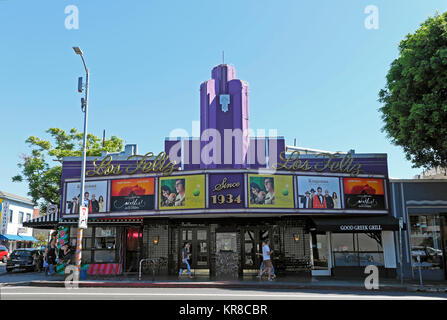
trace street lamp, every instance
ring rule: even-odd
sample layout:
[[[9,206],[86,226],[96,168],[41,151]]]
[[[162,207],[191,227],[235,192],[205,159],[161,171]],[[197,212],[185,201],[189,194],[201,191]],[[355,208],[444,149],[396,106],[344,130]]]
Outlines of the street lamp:
[[[82,61],[86,72],[85,93],[85,98],[81,98],[81,109],[84,113],[84,121],[83,144],[83,153],[82,160],[81,179],[80,192],[81,200],[80,205],[85,207],[85,191],[84,193],[85,185],[86,157],[87,131],[88,105],[89,74],[89,71],[85,63],[82,50],[78,47],[73,47],[76,54],[81,56]],[[76,259],[75,258],[77,271],[79,276],[81,268],[82,249],[82,245],[83,229],[87,228],[86,219],[84,225],[81,224],[81,220],[82,210],[79,210],[79,219],[77,236]],[[82,77],[78,83],[78,91],[82,93]],[[87,207],[88,209],[88,202]]]

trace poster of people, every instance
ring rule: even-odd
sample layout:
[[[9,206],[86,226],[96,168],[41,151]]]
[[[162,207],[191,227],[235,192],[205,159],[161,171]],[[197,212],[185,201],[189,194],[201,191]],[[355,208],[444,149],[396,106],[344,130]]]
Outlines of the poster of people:
[[[123,211],[146,210],[153,210],[155,206],[154,178],[137,178],[135,179],[113,180],[111,190],[111,211]]]
[[[298,176],[298,198],[299,208],[306,209],[341,209],[340,192],[340,183],[339,178],[333,177],[302,176],[301,176]]]
[[[266,207],[289,208],[294,208],[293,185],[293,180],[292,176],[280,175],[248,175],[249,183],[249,207]]]
[[[385,209],[385,201],[383,179],[361,178],[344,178],[344,184],[345,204],[346,208],[357,209]]]
[[[192,175],[190,176],[183,176],[160,178],[159,193],[159,209],[162,210],[189,209],[205,208],[205,175]]]
[[[89,214],[94,213],[102,213],[107,212],[107,181],[86,181],[85,185],[84,200],[85,204],[89,209]],[[80,183],[67,183],[66,192],[65,210],[65,214],[79,214],[79,207],[81,199],[80,192]]]

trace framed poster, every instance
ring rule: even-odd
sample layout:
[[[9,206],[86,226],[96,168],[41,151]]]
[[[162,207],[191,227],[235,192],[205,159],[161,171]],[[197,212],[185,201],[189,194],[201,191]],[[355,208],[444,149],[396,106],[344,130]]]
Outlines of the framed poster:
[[[190,176],[162,177],[159,180],[159,210],[165,210],[194,209],[205,208],[205,175],[192,175]]]
[[[107,207],[108,199],[107,195],[108,191],[107,189],[108,185],[107,181],[86,181],[84,188],[84,196],[85,206],[88,206],[89,210],[89,214],[94,213],[103,213],[107,212]],[[66,199],[64,206],[65,214],[79,214],[79,207],[81,199],[80,194],[80,182],[76,182],[72,183],[66,183]]]
[[[134,179],[112,180],[111,195],[111,211],[124,211],[147,210],[154,210],[155,205],[154,178],[136,178]]]
[[[209,208],[214,209],[245,208],[244,182],[244,174],[209,174]]]
[[[383,179],[365,178],[344,178],[344,187],[345,207],[348,209],[385,209],[385,200]]]
[[[262,175],[248,174],[249,194],[249,207],[254,208],[294,208],[293,181],[293,176],[285,175]]]
[[[341,209],[340,188],[340,182],[339,178],[335,177],[307,176],[298,176],[298,207],[302,209]]]

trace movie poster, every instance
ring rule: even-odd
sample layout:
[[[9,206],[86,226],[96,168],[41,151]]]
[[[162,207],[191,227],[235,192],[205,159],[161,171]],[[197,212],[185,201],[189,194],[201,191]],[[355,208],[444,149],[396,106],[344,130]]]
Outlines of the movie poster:
[[[205,175],[192,175],[190,176],[162,177],[161,176],[159,186],[159,210],[165,210],[192,209],[205,208]]]
[[[111,211],[124,211],[147,210],[154,210],[155,206],[154,178],[136,178],[134,179],[112,180],[111,201]]]
[[[285,175],[254,175],[248,174],[249,184],[249,207],[265,208],[269,207],[284,208],[294,208],[293,185],[293,177]]]
[[[84,186],[85,186],[84,192],[85,196],[84,201],[85,201],[85,205],[89,207],[89,214],[99,213],[103,213],[107,212],[107,181],[86,181]],[[75,182],[73,183],[66,183],[66,199],[64,207],[65,209],[65,214],[79,214],[79,207],[81,199],[80,194],[80,182]]]
[[[339,178],[333,177],[307,176],[298,176],[298,200],[299,208],[304,209],[341,209],[340,188],[340,182]]]
[[[344,178],[345,207],[348,209],[385,209],[385,200],[383,180],[382,179],[362,178]]]

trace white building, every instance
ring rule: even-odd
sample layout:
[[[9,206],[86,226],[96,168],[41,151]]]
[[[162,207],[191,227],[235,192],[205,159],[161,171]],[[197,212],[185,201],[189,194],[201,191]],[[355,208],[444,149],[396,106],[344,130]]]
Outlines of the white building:
[[[23,223],[32,219],[33,217],[33,209],[34,205],[31,200],[17,195],[1,191],[0,192],[0,243],[6,246],[10,252],[18,248],[25,248],[32,247],[32,242],[37,240],[33,236],[33,228],[28,228],[23,226]]]

